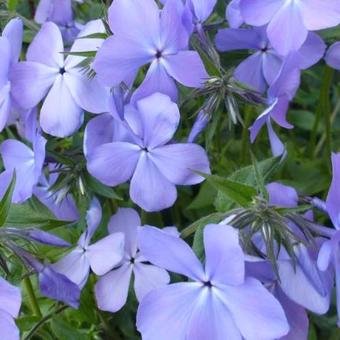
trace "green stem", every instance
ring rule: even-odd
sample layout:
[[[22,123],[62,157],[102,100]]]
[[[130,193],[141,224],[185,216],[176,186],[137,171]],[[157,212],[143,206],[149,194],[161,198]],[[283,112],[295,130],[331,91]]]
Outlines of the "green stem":
[[[319,101],[316,111],[316,115],[315,120],[312,131],[308,152],[314,156],[315,156],[315,152],[319,125],[321,120],[323,113],[325,117],[326,126],[325,124],[326,142],[327,153],[330,157],[331,149],[332,149],[331,142],[331,123],[330,92],[334,70],[327,66],[325,66],[320,92]]]
[[[34,313],[35,316],[42,317],[42,313],[41,313],[37,299],[35,295],[34,290],[30,279],[27,275],[23,280],[23,284],[28,296],[29,303],[33,313]]]
[[[56,315],[59,314],[68,308],[68,306],[63,306],[61,307],[55,311],[47,315],[38,322],[32,329],[29,333],[24,339],[25,340],[32,338],[32,337],[45,323]]]
[[[248,126],[250,125],[251,119],[251,109],[248,105],[245,109],[245,115],[244,126],[242,132],[241,151],[241,163],[244,164],[246,163],[248,158],[249,152],[249,131]]]

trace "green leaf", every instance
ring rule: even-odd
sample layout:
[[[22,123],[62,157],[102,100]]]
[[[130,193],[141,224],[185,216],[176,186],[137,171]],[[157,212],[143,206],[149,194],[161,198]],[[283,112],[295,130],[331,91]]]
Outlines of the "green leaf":
[[[101,183],[89,174],[87,173],[85,174],[84,175],[84,181],[87,186],[95,193],[102,196],[112,199],[118,200],[122,200],[122,197],[121,197],[111,188]]]
[[[90,35],[83,36],[76,38],[77,40],[80,39],[106,39],[108,38],[108,34],[106,33],[94,33],[92,34],[88,34]]]
[[[255,188],[251,186],[234,181],[215,175],[211,175],[206,177],[208,182],[223,195],[224,195],[232,201],[237,204],[243,207],[247,207],[252,201],[257,194],[257,192]]]
[[[76,51],[72,52],[69,51],[65,52],[60,52],[66,55],[78,56],[83,57],[89,57],[94,58],[96,55],[97,51],[84,51],[74,52]]]
[[[202,218],[194,223],[190,226],[187,228],[192,228],[192,230],[196,230],[195,232],[193,244],[192,248],[195,253],[199,259],[203,260],[204,256],[204,248],[203,231],[206,225],[212,223],[212,224],[216,223],[220,223],[226,216],[227,215],[219,213],[216,213],[212,214]]]
[[[59,339],[63,339],[82,340],[87,339],[87,337],[84,330],[79,329],[74,327],[67,322],[66,322],[64,318],[60,316],[56,316],[51,322],[51,327],[54,335]]]
[[[1,227],[6,223],[11,205],[13,192],[15,187],[16,179],[16,175],[14,171],[12,179],[0,203],[0,227]]]
[[[7,0],[7,7],[9,11],[15,11],[17,7],[18,3],[18,0]]]
[[[33,227],[40,228],[44,230],[50,230],[62,226],[68,225],[73,222],[67,221],[61,221],[55,218],[52,212],[39,201],[34,196],[31,199],[22,204],[12,204],[9,210],[8,218],[7,219],[5,225],[9,227]]]

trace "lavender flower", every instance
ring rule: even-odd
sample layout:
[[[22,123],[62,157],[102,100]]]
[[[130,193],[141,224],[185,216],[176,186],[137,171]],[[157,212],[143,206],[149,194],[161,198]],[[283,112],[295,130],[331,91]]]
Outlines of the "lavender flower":
[[[72,43],[78,34],[82,27],[82,26],[74,21],[72,6],[72,0],[40,0],[35,13],[34,19],[37,23],[42,24],[48,21],[52,21],[58,25],[62,33],[64,40],[66,44]]]
[[[329,48],[326,55],[325,59],[328,65],[338,70],[340,70],[340,42],[337,42],[332,45]]]
[[[201,87],[208,76],[197,52],[188,50],[188,43],[189,37],[181,19],[181,13],[175,1],[167,1],[161,12],[154,0],[139,1],[135,0],[117,0],[109,7],[109,25],[114,35],[108,38],[98,52],[93,66],[100,80],[108,86],[116,86],[123,82],[129,85],[134,80],[140,67],[147,64],[151,64],[144,80],[134,96],[133,102],[156,92],[160,92],[168,95],[175,101],[177,97],[177,88],[174,80],[188,87]]]
[[[30,45],[26,54],[27,61],[19,63],[14,66],[11,74],[12,88],[13,95],[21,106],[26,109],[33,108],[46,96],[40,112],[40,123],[43,130],[51,135],[62,137],[70,135],[79,128],[83,120],[83,109],[95,113],[106,112],[109,92],[99,84],[96,79],[89,79],[85,72],[78,66],[86,58],[73,55],[69,55],[64,61],[63,53],[64,49],[60,32],[55,23],[49,22],[44,24]],[[101,45],[101,39],[78,39],[73,46],[70,52],[89,51],[94,51]],[[79,36],[84,36],[104,30],[103,24],[98,20],[89,23]],[[40,53],[43,48],[44,53]]]
[[[18,316],[21,304],[21,296],[20,289],[12,285],[2,278],[0,276],[0,328],[2,333],[2,337],[6,340],[19,340],[19,330],[15,324],[14,319]]]
[[[13,109],[17,108],[17,104],[12,96],[12,86],[9,79],[9,75],[13,67],[18,61],[20,55],[23,35],[23,25],[21,19],[15,18],[10,21],[5,27],[3,31],[2,37],[0,37],[0,52],[1,56],[0,71],[0,132],[5,127],[10,117],[10,114]]]
[[[260,92],[264,92],[268,86],[272,85],[279,73],[284,62],[284,56],[280,55],[271,45],[267,37],[266,27],[257,27],[249,29],[225,29],[219,30],[216,39],[217,48],[221,51],[228,51],[245,49],[255,51],[252,55],[246,59],[235,69],[234,76],[237,80],[247,85]],[[326,47],[322,39],[315,33],[310,32],[306,40],[296,53],[296,66],[302,69],[307,69],[319,61],[323,57]]]
[[[232,0],[228,5],[226,9],[226,17],[230,27],[233,28],[239,28],[244,22],[244,21],[241,15],[240,8],[240,0]]]
[[[104,275],[119,263],[123,257],[124,237],[123,233],[116,233],[108,236],[90,245],[90,242],[92,237],[100,223],[102,214],[100,205],[97,199],[93,199],[86,216],[87,224],[87,228],[86,232],[82,234],[75,249],[56,263],[53,265],[53,269],[64,275],[81,288],[86,284],[91,269],[96,275]]]
[[[267,31],[269,40],[271,44],[280,54],[285,55],[292,51],[297,51],[307,39],[308,31],[312,31],[319,30],[336,26],[340,23],[340,0],[327,0],[327,2],[320,0],[303,0],[299,1],[291,0],[241,0],[240,3],[241,14],[247,24],[258,26],[262,26],[268,24]]]
[[[205,269],[194,254],[190,247],[181,239],[168,235],[156,228],[146,227],[140,233],[140,248],[144,256],[148,261],[173,272],[189,277],[193,281],[176,283],[151,291],[140,303],[137,314],[137,328],[142,334],[143,339],[186,339],[190,340],[207,339],[272,339],[281,337],[288,333],[289,327],[283,310],[278,302],[262,285],[257,279],[245,277],[244,254],[239,244],[238,233],[233,227],[217,225],[207,225],[204,230],[205,264]]]
[[[99,309],[107,311],[115,312],[121,309],[126,302],[128,294],[132,273],[134,276],[134,288],[137,299],[141,301],[143,297],[153,289],[166,285],[170,280],[168,273],[163,269],[147,263],[142,252],[138,249],[137,234],[139,229],[142,229],[140,217],[136,211],[130,208],[120,208],[116,214],[111,217],[108,227],[111,234],[124,233],[125,237],[125,252],[124,257],[120,264],[110,272],[98,280],[95,287],[96,298]],[[176,234],[176,228],[166,228],[162,230],[169,233]]]
[[[209,161],[203,148],[195,144],[189,143],[168,144],[178,127],[180,116],[177,105],[171,101],[169,97],[160,93],[156,93],[137,102],[136,107],[130,105],[126,107],[125,114],[126,121],[124,125],[125,135],[121,134],[122,138],[118,141],[103,144],[95,148],[93,152],[89,153],[87,167],[91,174],[106,185],[115,186],[131,179],[130,190],[130,196],[132,200],[146,211],[158,211],[169,207],[174,204],[177,197],[176,185],[191,185],[203,182],[203,178],[192,171],[198,171],[209,173]]]
[[[19,203],[23,202],[31,197],[33,192],[34,186],[38,183],[42,170],[45,157],[45,151],[46,139],[38,133],[33,142],[33,150],[21,142],[13,139],[9,139],[3,142],[0,146],[0,151],[5,169],[5,171],[0,174],[0,196],[3,196],[13,176],[14,170],[16,174],[16,183],[12,199],[13,203]]]
[[[339,208],[340,192],[339,187],[340,189],[340,153],[332,154],[332,165],[333,175],[326,202],[326,209],[336,230],[330,240],[323,243],[319,253],[318,262],[318,266],[322,271],[326,271],[331,265],[334,269],[336,278],[336,293],[337,299],[338,321],[338,325],[340,328],[340,286],[339,282],[340,276],[340,258],[339,254],[340,236],[340,212]]]
[[[261,129],[266,123],[268,131],[270,143],[273,155],[277,156],[281,155],[285,152],[285,148],[273,129],[271,121],[272,119],[280,126],[288,129],[294,127],[286,121],[286,116],[290,100],[292,100],[300,84],[300,71],[297,65],[297,55],[292,52],[285,60],[277,77],[268,90],[268,102],[270,105],[256,120],[250,128],[250,135],[251,141],[253,143]]]

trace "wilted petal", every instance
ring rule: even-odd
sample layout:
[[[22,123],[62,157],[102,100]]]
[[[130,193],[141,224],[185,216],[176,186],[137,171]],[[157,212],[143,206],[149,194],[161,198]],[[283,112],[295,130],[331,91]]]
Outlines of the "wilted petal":
[[[39,229],[27,229],[29,230],[24,230],[24,232],[27,236],[33,240],[41,243],[58,247],[67,247],[71,246],[71,244],[57,236]]]
[[[78,308],[79,305],[80,291],[79,287],[65,276],[59,273],[55,272],[52,268],[47,266],[39,274],[39,284],[41,293],[45,296],[55,300],[63,302],[68,305],[74,308]]]
[[[100,204],[97,198],[94,197],[91,202],[89,208],[86,213],[86,220],[87,228],[83,238],[79,241],[79,244],[86,247],[90,242],[91,239],[99,225],[102,218],[102,209]]]
[[[111,186],[115,186],[129,180],[134,172],[141,152],[140,147],[136,145],[124,142],[117,142],[113,143],[104,144],[96,148],[93,154],[88,155],[87,169],[93,176],[105,184]]]
[[[201,285],[197,283],[178,283],[156,289],[144,297],[139,306],[137,313],[137,328],[142,335],[143,339],[154,340],[165,340],[184,339],[187,333],[190,320],[201,290]]]
[[[150,152],[150,157],[160,171],[171,183],[179,185],[193,185],[201,182],[205,179],[194,171],[198,171],[206,174],[210,173],[209,161],[205,150],[197,144],[188,143],[186,144],[170,144],[155,149]]]
[[[169,182],[167,178],[163,175],[154,163],[150,155],[144,151],[143,151],[140,156],[137,166],[130,183],[130,196],[133,201],[146,211],[152,212],[153,211],[159,211],[168,208],[173,205],[177,197],[177,191],[175,185]]]
[[[65,137],[74,133],[81,125],[83,121],[83,111],[74,100],[68,87],[64,77],[62,75],[58,75],[42,106],[40,114],[40,123],[43,130],[50,135],[58,137]],[[61,97],[64,100],[60,100]]]
[[[140,301],[151,291],[162,286],[164,286],[170,282],[170,277],[166,270],[159,268],[155,266],[141,263],[136,263],[133,267],[133,271],[135,279],[134,280],[134,287],[137,299]]]
[[[205,278],[202,266],[198,259],[186,242],[179,238],[171,235],[159,229],[152,227],[143,227],[139,232],[139,247],[143,255],[147,260],[161,268],[180,274],[187,276],[195,280],[200,280]]]
[[[217,48],[221,51],[227,51],[247,49],[252,50],[257,50],[261,48],[262,37],[258,33],[255,29],[233,29],[228,28],[219,30],[217,34],[215,39]]]
[[[98,280],[95,286],[95,294],[98,307],[100,310],[112,312],[116,312],[122,308],[126,302],[128,294],[132,270],[132,266],[128,264],[124,264],[120,267],[110,272]]]
[[[203,87],[204,83],[208,80],[209,76],[205,69],[204,65],[199,55],[196,51],[180,51],[178,53],[164,57],[164,64],[167,71],[170,75],[180,83],[188,87],[199,88]],[[190,65],[190,67],[187,66]]]
[[[104,275],[121,261],[123,257],[124,253],[124,233],[115,233],[110,235],[109,235],[93,244],[89,246],[86,252],[92,271],[97,275]]]

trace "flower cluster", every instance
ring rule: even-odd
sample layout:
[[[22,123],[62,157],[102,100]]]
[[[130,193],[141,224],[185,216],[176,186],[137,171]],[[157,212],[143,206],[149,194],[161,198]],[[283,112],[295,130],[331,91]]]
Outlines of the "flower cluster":
[[[332,290],[336,287],[338,315],[340,320],[340,153],[331,153],[331,119],[324,128],[333,177],[325,201],[315,197],[324,187],[306,196],[303,189],[267,180],[273,171],[283,163],[290,151],[274,130],[273,122],[287,130],[294,127],[287,117],[290,104],[296,99],[303,75],[326,62],[317,116],[312,130],[316,138],[323,109],[329,112],[330,79],[335,69],[340,70],[340,45],[331,34],[340,25],[340,0],[233,0],[226,3],[212,0],[114,0],[100,17],[85,21],[73,8],[83,11],[95,1],[41,0],[29,19],[19,16],[8,21],[0,36],[0,156],[0,327],[6,340],[17,340],[22,335],[30,338],[45,327],[56,333],[54,321],[66,308],[81,309],[84,300],[95,300],[97,318],[91,316],[93,339],[103,335],[112,337],[116,315],[134,314],[136,332],[145,340],[308,339],[310,313],[325,315],[332,307]],[[267,127],[272,158],[259,163],[251,150],[252,164],[225,178],[226,163],[221,161],[229,145],[220,145],[225,126],[236,135],[243,124],[241,153],[235,142],[236,163],[242,163],[245,152],[258,137],[263,127]],[[27,316],[31,307],[36,326],[28,327],[14,321],[22,314]],[[35,294],[40,294],[45,307],[40,309]],[[252,120],[251,114],[261,105],[262,112]],[[228,59],[236,50],[241,54],[228,64]],[[130,335],[123,327],[118,330],[128,339]],[[102,311],[113,313],[108,320]],[[20,281],[26,293],[22,295],[19,286]],[[199,213],[190,211],[195,204]],[[226,11],[220,16],[220,5]],[[31,304],[24,302],[28,294]]]

